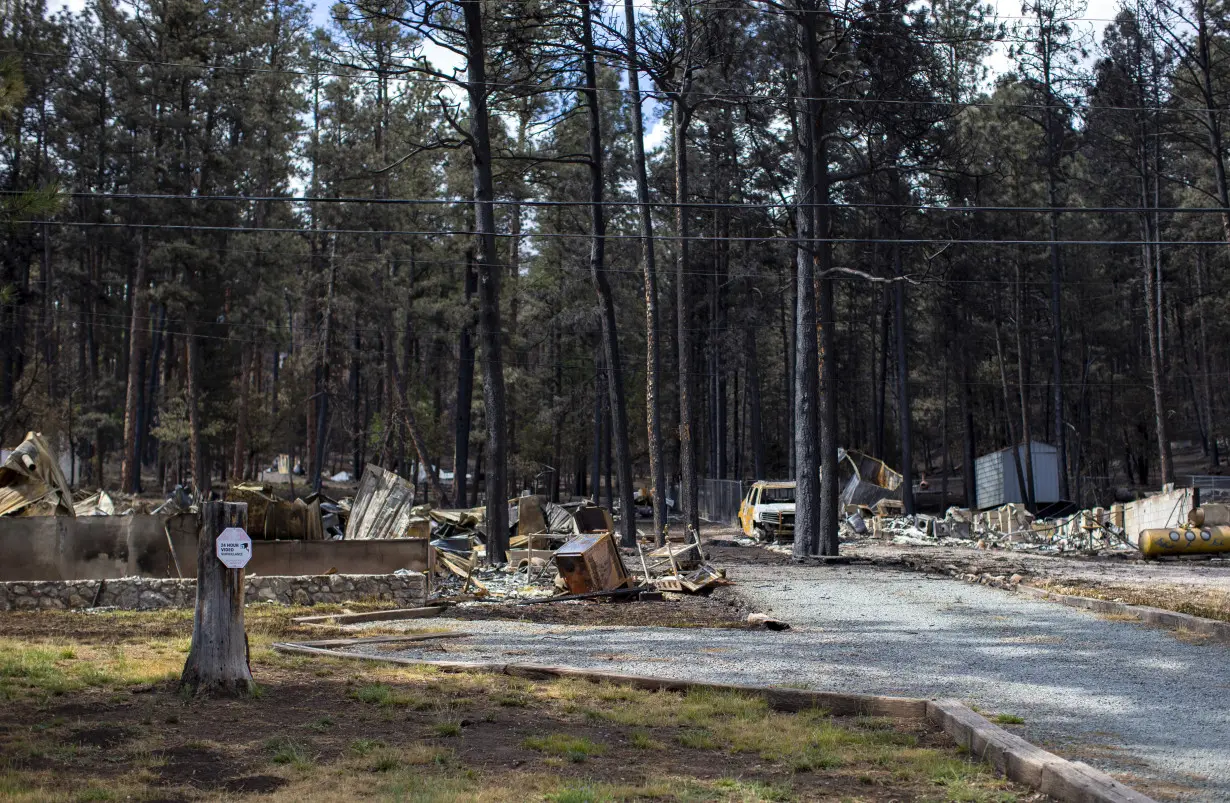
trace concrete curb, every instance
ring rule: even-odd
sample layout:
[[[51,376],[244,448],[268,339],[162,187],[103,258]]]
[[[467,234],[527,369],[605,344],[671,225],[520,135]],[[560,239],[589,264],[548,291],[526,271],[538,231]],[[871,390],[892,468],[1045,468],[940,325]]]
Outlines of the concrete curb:
[[[445,610],[445,606],[429,606],[425,607],[404,608],[358,613],[295,617],[293,621],[298,624],[349,624],[382,621],[394,621],[419,618],[429,618],[437,616]]]
[[[1156,801],[1082,762],[1067,761],[995,725],[958,701],[813,691],[766,686],[709,683],[605,672],[570,667],[523,664],[426,661],[389,656],[339,652],[301,643],[273,643],[273,650],[289,654],[302,654],[434,668],[441,671],[494,673],[533,679],[566,677],[631,686],[642,689],[681,691],[696,689],[731,691],[761,696],[775,710],[791,712],[820,707],[838,715],[871,715],[915,719],[926,718],[944,730],[960,746],[989,764],[1009,779],[1034,788],[1063,803],[1152,803]]]
[[[1230,643],[1230,623],[1147,606],[1140,606],[1106,600],[1058,593],[1030,586],[1019,585],[1017,591],[1028,596],[1099,613],[1137,616],[1143,624],[1175,630],[1184,629],[1221,643]]]
[[[1115,780],[1110,776],[1081,762],[1072,762],[1050,753],[997,726],[956,700],[926,701],[927,718],[941,727],[960,745],[989,763],[1008,778],[1033,787],[1054,798],[1069,803],[1149,803],[1152,799]]]

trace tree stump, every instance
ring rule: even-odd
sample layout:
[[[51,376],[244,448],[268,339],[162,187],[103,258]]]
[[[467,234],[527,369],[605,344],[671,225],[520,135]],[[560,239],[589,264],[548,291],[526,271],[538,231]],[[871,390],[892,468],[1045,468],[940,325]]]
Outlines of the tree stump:
[[[180,687],[198,695],[220,695],[241,696],[250,694],[254,686],[249,664],[248,647],[244,625],[245,569],[227,569],[215,552],[217,538],[228,526],[246,529],[247,503],[205,502],[202,507],[197,560],[197,590],[191,647],[180,681]]]

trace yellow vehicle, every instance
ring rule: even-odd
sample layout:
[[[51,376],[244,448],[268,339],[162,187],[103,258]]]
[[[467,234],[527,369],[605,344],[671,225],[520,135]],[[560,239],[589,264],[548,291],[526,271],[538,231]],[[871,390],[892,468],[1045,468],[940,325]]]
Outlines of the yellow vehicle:
[[[763,541],[776,540],[793,540],[795,512],[795,497],[796,483],[792,481],[757,481],[749,490],[740,507],[739,520],[743,532],[750,537],[755,537]]]

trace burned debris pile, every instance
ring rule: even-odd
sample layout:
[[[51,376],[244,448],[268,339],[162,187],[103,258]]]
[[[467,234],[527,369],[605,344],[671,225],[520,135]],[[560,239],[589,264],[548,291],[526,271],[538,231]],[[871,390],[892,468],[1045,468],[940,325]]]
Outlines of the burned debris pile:
[[[639,543],[635,550],[621,549],[616,542],[614,520],[607,509],[586,502],[560,505],[537,496],[523,496],[510,502],[510,548],[505,561],[488,561],[484,510],[437,510],[424,506],[415,508],[414,515],[428,521],[436,560],[436,598],[461,604],[502,602],[526,604],[591,599],[659,599],[661,592],[701,595],[729,582],[723,573],[704,563],[699,543],[670,542],[658,549]]]
[[[949,508],[943,517],[920,514],[910,517],[872,512],[868,518],[863,511],[848,511],[842,526],[843,537],[854,542],[863,538],[883,539],[897,545],[918,546],[946,545],[1054,553],[1107,551],[1114,552],[1135,550],[1135,546],[1128,540],[1124,529],[1122,508],[1083,510],[1060,517],[1038,518],[1019,503],[1009,503],[993,510],[977,512],[955,507]]]

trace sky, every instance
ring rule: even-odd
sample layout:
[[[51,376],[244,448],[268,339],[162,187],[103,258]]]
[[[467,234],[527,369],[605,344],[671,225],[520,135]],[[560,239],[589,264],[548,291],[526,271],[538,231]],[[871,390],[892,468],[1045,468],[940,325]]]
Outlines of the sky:
[[[1095,32],[1096,41],[1100,42],[1102,30],[1115,14],[1120,0],[1086,0],[1087,8],[1081,19]],[[1021,15],[1021,0],[991,0],[997,11],[1009,26],[1015,21],[1011,18]],[[652,150],[664,144],[668,127],[659,120],[654,120],[646,136],[646,147]],[[451,68],[457,64],[456,56],[439,48],[429,48],[426,54],[438,67]],[[1012,65],[1007,57],[1006,48],[1000,47],[989,57],[989,65],[994,73],[1002,73],[1011,69]],[[319,25],[326,25],[329,20],[329,12],[335,0],[316,0],[312,19]],[[73,11],[80,11],[89,0],[49,0],[48,6],[53,9],[61,5]],[[638,6],[645,4],[644,0],[639,0]]]

